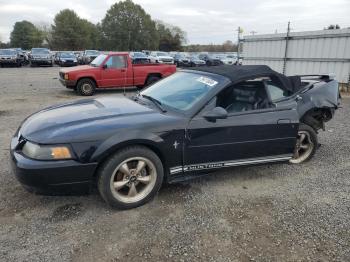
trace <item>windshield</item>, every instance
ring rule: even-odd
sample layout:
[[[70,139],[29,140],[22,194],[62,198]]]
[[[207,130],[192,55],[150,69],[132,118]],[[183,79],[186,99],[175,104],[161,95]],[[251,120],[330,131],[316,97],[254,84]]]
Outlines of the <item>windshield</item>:
[[[86,53],[87,55],[92,56],[98,56],[99,55],[99,51],[93,50],[87,50]]]
[[[206,95],[212,89],[218,84],[218,81],[210,77],[206,76],[196,73],[182,72],[178,72],[154,84],[142,92],[141,91],[141,95],[146,95],[151,97],[159,101],[163,105],[182,111],[186,111],[190,109]]]
[[[61,53],[60,57],[61,56],[63,58],[75,58],[75,55],[72,53]]]
[[[15,50],[3,49],[4,50],[0,50],[0,55],[16,55],[16,51]]]
[[[99,67],[103,62],[107,56],[107,55],[102,54],[98,56],[91,62],[91,64],[92,66]]]
[[[157,52],[157,56],[170,56],[165,52]]]
[[[43,49],[39,48],[41,49],[32,49],[31,53],[34,54],[50,54],[50,51],[47,49]]]

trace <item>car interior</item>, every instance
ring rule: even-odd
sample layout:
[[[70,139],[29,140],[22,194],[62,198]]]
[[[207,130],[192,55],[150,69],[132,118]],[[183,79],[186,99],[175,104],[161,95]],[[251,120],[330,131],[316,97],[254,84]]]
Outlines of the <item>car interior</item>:
[[[231,86],[222,91],[217,97],[217,106],[221,107],[226,109],[228,113],[233,113],[254,110],[264,109],[268,108],[272,106],[272,104],[266,90],[264,80],[248,80]]]

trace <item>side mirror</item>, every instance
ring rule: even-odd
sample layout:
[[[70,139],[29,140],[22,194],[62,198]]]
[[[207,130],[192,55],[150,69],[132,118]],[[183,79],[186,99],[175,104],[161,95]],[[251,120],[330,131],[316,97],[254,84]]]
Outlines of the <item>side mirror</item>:
[[[204,118],[208,120],[209,121],[214,121],[218,119],[226,119],[228,117],[228,113],[224,108],[220,107],[215,107],[215,108],[208,112],[204,114]]]
[[[107,69],[108,68],[107,64],[105,64],[102,66],[103,69]]]

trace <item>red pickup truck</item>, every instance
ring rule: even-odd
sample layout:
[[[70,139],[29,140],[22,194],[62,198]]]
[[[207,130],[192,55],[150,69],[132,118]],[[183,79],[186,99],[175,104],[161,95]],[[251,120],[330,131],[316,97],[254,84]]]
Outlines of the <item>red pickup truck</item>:
[[[133,64],[132,61],[127,52],[114,52],[107,54],[102,54],[93,60],[90,65],[77,66],[71,68],[61,69],[59,73],[59,80],[64,86],[75,90],[80,94],[86,96],[93,95],[96,88],[106,88],[127,87],[134,86],[141,87],[149,85],[176,72],[176,65],[154,64]]]

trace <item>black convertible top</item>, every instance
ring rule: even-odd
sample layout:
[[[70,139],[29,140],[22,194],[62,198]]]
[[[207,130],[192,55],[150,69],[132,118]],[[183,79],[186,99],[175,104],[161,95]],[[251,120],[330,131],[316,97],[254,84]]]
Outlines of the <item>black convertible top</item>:
[[[193,70],[205,72],[212,73],[224,76],[230,79],[232,84],[249,79],[256,77],[262,77],[267,76],[271,78],[271,80],[280,82],[286,90],[294,93],[301,87],[297,85],[295,79],[291,79],[273,70],[269,67],[265,65],[220,65],[222,66],[200,67],[190,69]]]

